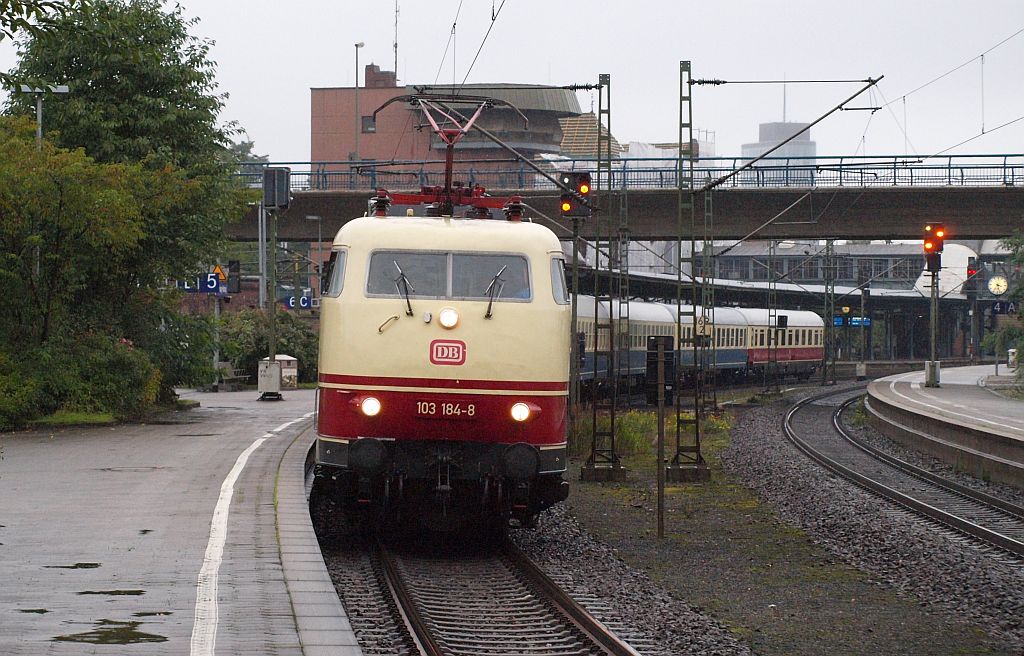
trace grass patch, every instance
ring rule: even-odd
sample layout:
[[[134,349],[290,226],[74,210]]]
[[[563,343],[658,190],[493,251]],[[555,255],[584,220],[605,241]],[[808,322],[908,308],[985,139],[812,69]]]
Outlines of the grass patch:
[[[43,426],[52,427],[82,425],[99,425],[112,424],[116,421],[112,413],[73,412],[59,411],[59,412],[32,420],[28,423],[33,426]]]

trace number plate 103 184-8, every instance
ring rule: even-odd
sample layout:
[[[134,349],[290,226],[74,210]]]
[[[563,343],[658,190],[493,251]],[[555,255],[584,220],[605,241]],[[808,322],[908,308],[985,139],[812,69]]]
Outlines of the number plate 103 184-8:
[[[454,402],[416,401],[416,416],[423,418],[444,419],[471,419],[475,417],[477,409],[474,403]]]

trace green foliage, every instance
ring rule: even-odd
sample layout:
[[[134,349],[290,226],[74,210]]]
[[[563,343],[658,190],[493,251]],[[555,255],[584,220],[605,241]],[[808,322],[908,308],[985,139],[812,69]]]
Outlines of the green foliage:
[[[223,164],[223,154],[229,142],[228,133],[217,122],[225,97],[216,94],[215,65],[208,57],[211,43],[188,34],[198,20],[186,18],[180,5],[165,13],[160,0],[97,0],[88,6],[54,16],[53,28],[61,37],[46,43],[30,36],[19,43],[20,65],[12,73],[20,79],[37,79],[70,86],[71,94],[50,99],[46,107],[46,124],[59,132],[58,144],[67,147],[83,146],[92,157],[101,162],[147,162],[157,169],[169,164],[188,171],[191,175],[217,173]],[[34,99],[16,95],[10,99],[9,109],[15,113],[30,113]]]
[[[224,97],[216,91],[214,63],[209,60],[210,43],[188,34],[197,21],[186,17],[180,4],[165,11],[160,0],[68,0],[67,11],[53,13],[51,27],[61,38],[48,42],[31,30],[19,42],[19,64],[12,74],[21,81],[68,85],[71,92],[45,98],[46,142],[42,154],[34,153],[33,122],[0,121],[0,291],[13,301],[14,311],[0,318],[0,350],[47,349],[49,339],[91,332],[128,337],[159,368],[164,401],[170,398],[173,385],[208,381],[212,375],[209,357],[212,352],[208,322],[179,316],[173,299],[163,291],[168,278],[191,278],[210,263],[223,246],[223,226],[243,214],[247,197],[231,176],[237,164],[228,147],[234,127],[219,122]],[[7,113],[34,117],[34,97],[14,93],[6,108]],[[41,254],[39,267],[34,263],[37,245]]]
[[[621,456],[646,455],[652,453],[657,437],[657,415],[656,411],[638,410],[629,410],[616,414],[616,452]],[[581,407],[575,422],[569,426],[568,445],[569,456],[577,458],[589,456],[592,444],[593,426],[592,412],[589,407]],[[715,413],[704,416],[704,431],[713,434],[726,434],[732,427],[732,417],[726,413]],[[674,438],[674,408],[668,407],[666,411],[665,426],[666,441]],[[610,421],[608,415],[599,415],[597,419],[599,430],[607,432]],[[681,416],[692,418],[692,413],[683,412]],[[688,433],[692,435],[692,430],[686,429]]]
[[[226,315],[222,320],[220,333],[222,353],[232,364],[235,370],[256,378],[259,360],[268,357],[268,316],[260,310],[248,309]],[[311,382],[317,380],[318,352],[318,336],[305,321],[290,313],[278,312],[276,325],[278,354],[287,354],[297,358],[299,362],[299,382]]]
[[[16,365],[4,354],[0,352],[0,430],[9,430],[22,424],[32,411],[32,401],[37,393],[37,384],[35,380],[26,379]]]
[[[0,221],[0,290],[8,310],[0,315],[0,345],[40,346],[66,322],[82,323],[90,320],[88,309],[95,301],[104,276],[117,276],[116,263],[139,245],[143,235],[140,207],[134,192],[152,177],[137,166],[96,164],[81,151],[58,150],[46,143],[41,152],[36,149],[29,120],[7,118],[0,121]]]
[[[0,42],[21,35],[28,35],[42,43],[53,43],[56,39],[56,25],[74,11],[79,11],[88,5],[88,0],[0,0]],[[18,88],[18,84],[27,83],[37,87],[50,82],[15,77],[7,73],[0,73],[0,86]]]
[[[180,4],[166,14],[158,0],[98,0],[87,7],[59,18],[56,26],[62,37],[57,45],[30,39],[22,41],[17,76],[67,84],[72,93],[47,99],[45,123],[55,144],[69,148],[82,148],[99,163],[139,163],[154,176],[133,187],[142,216],[143,232],[138,246],[118,262],[122,274],[110,280],[101,295],[121,297],[114,309],[137,288],[161,285],[165,277],[187,277],[211,262],[223,243],[223,225],[240,217],[245,210],[246,192],[235,185],[231,175],[234,165],[228,149],[231,127],[221,128],[218,120],[224,97],[216,94],[215,65],[208,58],[210,44],[188,34],[196,20],[185,18]],[[7,108],[8,113],[32,115],[31,97],[12,96]]]

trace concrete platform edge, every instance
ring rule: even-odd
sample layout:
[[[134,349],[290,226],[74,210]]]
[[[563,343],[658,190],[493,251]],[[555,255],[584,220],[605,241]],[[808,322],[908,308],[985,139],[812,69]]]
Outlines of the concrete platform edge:
[[[973,448],[965,444],[935,436],[922,429],[927,425],[943,428],[948,435],[963,437],[971,433],[971,429],[929,414],[913,412],[870,393],[870,388],[865,404],[870,424],[881,433],[909,448],[927,453],[979,479],[996,481],[1024,489],[1024,464]],[[982,439],[987,436],[994,439],[998,437],[981,431],[973,431]],[[908,420],[912,420],[921,426],[908,426]]]
[[[283,455],[277,474],[275,490],[276,517],[278,541],[285,584],[288,590],[300,643],[304,654],[330,653],[339,656],[364,656],[340,600],[334,589],[330,576],[321,558],[318,568],[304,556],[311,542],[315,544],[316,539],[308,512],[304,475],[306,457],[313,440],[311,430],[305,430],[296,437]],[[326,623],[334,627],[331,631],[316,630]]]

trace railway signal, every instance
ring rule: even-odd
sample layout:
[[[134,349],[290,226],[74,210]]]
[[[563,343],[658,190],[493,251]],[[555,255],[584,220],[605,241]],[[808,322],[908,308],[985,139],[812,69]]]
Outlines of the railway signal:
[[[927,224],[924,226],[923,241],[923,248],[926,260],[928,272],[936,273],[940,271],[941,267],[941,254],[943,249],[944,239],[946,232],[943,224]]]
[[[590,172],[583,172],[571,171],[561,173],[559,178],[563,187],[559,205],[561,216],[566,217],[590,217],[591,211],[587,204],[589,200],[592,187]]]
[[[966,270],[966,279],[963,286],[963,290],[968,299],[976,298],[978,289],[978,270],[976,257],[969,257]]]

